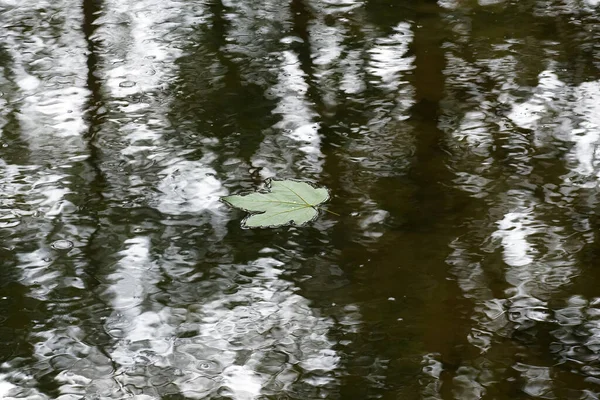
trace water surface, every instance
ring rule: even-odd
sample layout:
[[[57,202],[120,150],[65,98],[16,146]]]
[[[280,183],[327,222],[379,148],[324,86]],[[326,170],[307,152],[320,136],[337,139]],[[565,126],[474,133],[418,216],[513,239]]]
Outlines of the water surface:
[[[600,163],[600,3],[596,0],[472,0],[406,1],[380,0],[78,0],[0,0],[0,355],[0,399],[114,399],[428,399],[600,399],[599,187]],[[270,177],[302,179],[331,189],[329,208],[342,216],[324,213],[309,226],[247,231],[239,227],[243,214],[220,203],[221,196],[255,189]]]

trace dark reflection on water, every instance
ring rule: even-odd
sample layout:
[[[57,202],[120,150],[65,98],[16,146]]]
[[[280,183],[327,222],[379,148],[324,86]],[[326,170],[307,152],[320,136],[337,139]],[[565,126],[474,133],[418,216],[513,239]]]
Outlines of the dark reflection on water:
[[[597,259],[600,254],[597,235],[600,119],[600,4],[596,1],[417,1],[411,2],[336,0],[243,1],[69,0],[31,2],[0,0],[0,239],[0,398],[7,399],[475,399],[595,399],[600,397],[600,337]],[[303,179],[329,187],[333,196],[329,207],[343,216],[323,215],[308,227],[243,231],[239,225],[242,214],[224,207],[220,196],[254,188],[270,177]]]

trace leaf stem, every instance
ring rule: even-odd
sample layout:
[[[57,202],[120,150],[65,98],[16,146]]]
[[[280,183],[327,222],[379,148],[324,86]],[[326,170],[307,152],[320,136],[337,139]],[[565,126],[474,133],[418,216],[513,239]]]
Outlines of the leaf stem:
[[[335,212],[319,207],[317,207],[318,209],[334,215],[340,217],[341,217],[341,215]]]

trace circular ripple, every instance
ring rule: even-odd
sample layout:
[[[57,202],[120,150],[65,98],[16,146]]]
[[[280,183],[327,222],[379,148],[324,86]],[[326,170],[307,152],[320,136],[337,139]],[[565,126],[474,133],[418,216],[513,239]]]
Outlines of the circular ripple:
[[[198,372],[206,376],[212,376],[217,375],[221,373],[223,369],[220,364],[215,361],[211,360],[199,360],[196,364],[197,372]]]

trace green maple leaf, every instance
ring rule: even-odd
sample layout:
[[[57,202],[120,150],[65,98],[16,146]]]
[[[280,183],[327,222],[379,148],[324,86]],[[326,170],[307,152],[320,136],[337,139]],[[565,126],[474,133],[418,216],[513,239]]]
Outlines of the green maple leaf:
[[[268,180],[267,187],[268,191],[259,192],[243,195],[235,195],[223,197],[222,200],[232,206],[251,213],[242,223],[242,227],[248,228],[265,227],[276,227],[284,225],[302,225],[316,218],[318,214],[318,205],[329,199],[329,191],[324,188],[317,188],[307,183],[291,180]]]

